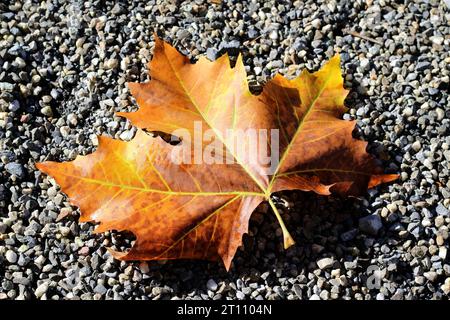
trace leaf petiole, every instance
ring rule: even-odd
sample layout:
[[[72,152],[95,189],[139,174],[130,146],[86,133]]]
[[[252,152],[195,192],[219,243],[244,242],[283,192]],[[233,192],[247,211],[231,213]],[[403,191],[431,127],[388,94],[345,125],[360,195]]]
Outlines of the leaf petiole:
[[[283,233],[284,245],[284,249],[288,249],[291,246],[295,244],[295,242],[287,229],[281,216],[278,210],[270,197],[269,196],[268,201],[279,223]]]

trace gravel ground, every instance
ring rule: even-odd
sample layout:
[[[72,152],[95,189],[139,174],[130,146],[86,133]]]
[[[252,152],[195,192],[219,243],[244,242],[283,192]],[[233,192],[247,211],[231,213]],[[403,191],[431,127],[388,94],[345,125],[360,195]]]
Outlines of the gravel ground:
[[[386,0],[348,1],[223,1],[223,5],[214,5],[206,1],[103,1],[5,1],[0,2],[0,299],[409,299],[447,299],[450,294],[449,213],[450,199],[450,101],[449,97],[450,3],[443,0],[390,1]],[[121,262],[113,259],[104,247],[128,248],[131,240],[127,234],[110,233],[92,235],[93,224],[78,224],[78,210],[70,206],[53,181],[36,170],[34,163],[46,159],[64,161],[95,150],[99,133],[126,140],[133,136],[135,130],[123,119],[114,117],[114,112],[137,109],[126,85],[126,81],[147,81],[146,64],[151,57],[154,31],[194,60],[201,54],[213,59],[226,51],[233,55],[242,50],[252,86],[263,82],[277,72],[293,76],[304,68],[315,70],[336,52],[340,52],[347,86],[352,91],[346,104],[351,108],[344,118],[358,120],[360,137],[369,141],[370,151],[383,160],[387,172],[401,172],[401,178],[396,182],[371,190],[361,199],[326,198],[299,192],[284,193],[280,202],[285,220],[298,244],[286,251],[282,249],[281,232],[275,218],[266,207],[260,207],[251,220],[249,236],[244,236],[244,246],[239,250],[229,273],[218,263],[183,261],[160,263]],[[66,217],[57,222],[58,214]]]

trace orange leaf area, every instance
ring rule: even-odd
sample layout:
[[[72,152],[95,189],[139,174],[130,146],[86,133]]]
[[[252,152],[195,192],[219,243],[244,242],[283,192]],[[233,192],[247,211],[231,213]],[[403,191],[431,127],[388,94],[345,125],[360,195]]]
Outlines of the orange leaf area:
[[[311,191],[323,195],[335,194],[356,196],[379,184],[397,179],[397,175],[385,174],[365,148],[368,143],[352,138],[355,122],[340,119],[345,111],[344,100],[348,91],[344,89],[339,56],[335,56],[316,73],[305,71],[291,81],[278,74],[266,84],[261,94],[253,95],[249,90],[241,55],[232,69],[227,54],[212,62],[202,57],[194,64],[168,44],[156,39],[153,61],[149,63],[151,80],[147,83],[129,83],[129,87],[140,108],[137,112],[118,113],[139,128],[135,137],[129,142],[99,136],[99,147],[94,153],[61,163],[49,161],[37,164],[38,169],[54,178],[73,204],[80,208],[82,221],[94,221],[99,223],[95,232],[110,230],[127,230],[135,233],[136,241],[130,252],[113,252],[115,257],[127,260],[199,259],[222,260],[228,270],[237,249],[241,244],[243,234],[247,232],[250,215],[261,202],[268,201],[281,225],[286,248],[295,243],[270,197],[272,193],[287,190]],[[252,160],[247,153],[236,153],[232,144],[238,139],[241,146],[252,147],[252,139],[240,139],[239,133],[251,129],[279,132],[277,166],[271,170],[268,166]],[[192,137],[207,130],[232,158],[231,163],[182,162],[180,151],[190,152]],[[178,135],[183,140],[179,145],[173,145],[145,133],[143,129]],[[209,147],[205,143],[199,147],[204,151]]]

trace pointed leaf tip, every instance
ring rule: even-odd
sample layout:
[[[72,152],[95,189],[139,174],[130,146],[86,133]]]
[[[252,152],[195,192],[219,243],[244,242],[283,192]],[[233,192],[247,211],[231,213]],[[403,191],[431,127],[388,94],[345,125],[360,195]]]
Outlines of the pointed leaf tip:
[[[396,180],[401,176],[398,174],[381,174],[379,175],[372,175],[368,184],[368,187],[369,189],[374,187],[380,184],[391,182]]]

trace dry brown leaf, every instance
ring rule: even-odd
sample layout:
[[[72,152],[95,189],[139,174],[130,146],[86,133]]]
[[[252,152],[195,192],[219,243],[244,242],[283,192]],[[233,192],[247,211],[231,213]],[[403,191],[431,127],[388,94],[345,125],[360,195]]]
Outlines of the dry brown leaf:
[[[151,81],[147,83],[130,83],[129,87],[140,108],[137,112],[118,114],[129,119],[139,129],[133,140],[128,142],[100,137],[98,151],[86,156],[78,156],[74,161],[59,163],[50,161],[37,164],[39,169],[55,178],[72,203],[81,209],[81,221],[94,221],[99,223],[96,232],[111,230],[130,230],[138,238],[130,252],[112,252],[117,258],[130,260],[203,259],[213,260],[222,259],[227,270],[247,228],[252,211],[263,201],[268,201],[281,225],[286,249],[294,243],[271,198],[272,193],[287,190],[311,191],[323,195],[336,194],[357,196],[370,187],[396,179],[398,175],[385,175],[366,151],[366,142],[352,138],[355,122],[342,120],[341,116],[345,111],[344,102],[347,92],[343,87],[339,56],[335,56],[318,72],[312,74],[304,70],[297,79],[289,80],[279,75],[267,83],[259,96],[249,92],[242,56],[238,57],[235,67],[231,68],[227,54],[212,62],[202,57],[194,65],[171,46],[157,39],[153,59],[149,65]],[[240,139],[239,133],[248,129],[278,129],[280,133],[279,145],[280,161],[274,172],[265,165],[249,160],[248,155],[234,153],[233,144],[236,139],[244,146],[252,146],[252,140]],[[201,133],[213,132],[213,136],[233,158],[233,164],[184,163],[177,164],[173,157],[174,151],[192,151],[189,143],[199,130],[194,123],[201,123]],[[177,135],[184,139],[180,145],[170,145],[158,137],[151,137],[140,129],[170,133],[178,129],[185,129]],[[201,146],[203,152],[208,148],[206,144]]]

